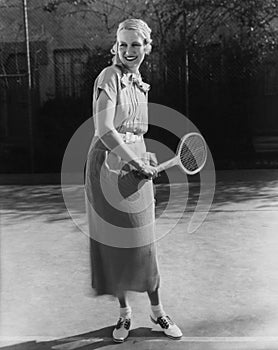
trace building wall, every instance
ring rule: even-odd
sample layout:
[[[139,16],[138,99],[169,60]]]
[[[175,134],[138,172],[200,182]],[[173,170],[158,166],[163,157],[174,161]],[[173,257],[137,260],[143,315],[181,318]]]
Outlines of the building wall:
[[[65,5],[60,6],[57,12],[50,13],[43,10],[44,0],[28,0],[28,13],[30,42],[41,42],[45,44],[47,48],[47,52],[42,53],[47,56],[47,61],[35,68],[39,71],[39,83],[40,99],[41,103],[55,96],[55,74],[54,59],[55,51],[60,50],[85,49],[89,52],[94,50],[97,47],[106,47],[112,44],[114,34],[107,33],[100,19],[92,12],[88,12],[85,16],[82,14],[66,15],[69,10],[69,6]],[[19,47],[14,44],[19,43],[24,43],[25,38],[23,28],[23,23],[22,8],[18,2],[13,2],[9,8],[1,9],[0,14],[0,19],[2,26],[0,26],[0,43],[13,43],[14,52],[21,53],[27,52],[24,44]]]

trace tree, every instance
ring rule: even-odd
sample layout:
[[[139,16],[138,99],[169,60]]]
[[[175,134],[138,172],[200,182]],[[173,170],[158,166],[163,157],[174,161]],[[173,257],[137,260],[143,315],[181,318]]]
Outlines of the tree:
[[[168,46],[173,40],[179,44],[185,40],[187,47],[198,45],[202,46],[216,41],[226,45],[232,42],[236,42],[245,50],[249,50],[261,57],[271,50],[277,45],[278,5],[278,0],[253,0],[249,1],[233,0],[174,0],[170,1],[164,0],[146,0],[142,14],[156,24],[155,28],[160,47]]]
[[[133,13],[131,2],[129,0],[120,2],[115,0],[106,0],[102,1],[98,0],[49,0],[44,6],[44,10],[51,13],[58,13],[60,17],[70,16],[78,14],[82,14],[85,18],[86,15],[92,14],[102,22],[104,28],[108,34],[112,32],[116,27],[119,21],[129,16]],[[64,10],[59,12],[60,7]]]
[[[64,8],[60,13],[61,17],[82,13],[85,17],[88,13],[92,13],[102,22],[99,28],[103,33],[104,29],[108,36],[114,34],[118,23],[127,17],[133,17],[145,19],[153,29],[153,35],[154,51],[159,52],[159,67],[166,65],[168,52],[174,51],[180,54],[183,62],[188,51],[197,55],[201,47],[205,47],[211,44],[218,43],[224,52],[228,49],[236,55],[240,52],[251,62],[255,64],[263,59],[276,48],[278,39],[277,33],[278,23],[278,0],[252,0],[248,1],[236,0],[146,0],[139,5],[136,0],[49,0],[43,8],[49,12],[58,12],[60,7]]]

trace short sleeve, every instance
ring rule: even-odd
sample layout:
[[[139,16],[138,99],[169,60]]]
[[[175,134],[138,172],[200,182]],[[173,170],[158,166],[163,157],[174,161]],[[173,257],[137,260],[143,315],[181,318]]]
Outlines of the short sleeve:
[[[94,96],[96,101],[99,96],[101,90],[104,90],[111,101],[116,104],[117,100],[118,78],[118,76],[116,71],[112,66],[106,68],[100,73],[95,82],[94,87]]]

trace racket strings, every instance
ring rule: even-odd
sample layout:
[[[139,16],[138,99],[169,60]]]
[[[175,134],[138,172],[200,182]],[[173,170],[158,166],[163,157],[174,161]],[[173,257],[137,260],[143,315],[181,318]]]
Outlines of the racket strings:
[[[180,153],[180,158],[181,162],[185,169],[186,169],[191,172],[196,170],[203,166],[203,165],[206,160],[206,146],[202,138],[199,137],[195,135],[192,136],[187,138],[183,141],[183,142],[181,146]]]

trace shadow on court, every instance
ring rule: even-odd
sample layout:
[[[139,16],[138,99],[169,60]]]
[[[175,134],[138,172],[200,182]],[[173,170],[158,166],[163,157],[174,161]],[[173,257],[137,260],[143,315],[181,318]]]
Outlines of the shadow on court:
[[[277,195],[278,181],[278,171],[259,171],[255,172],[251,171],[236,172],[234,171],[217,174],[215,191],[211,208],[211,211],[241,210],[245,209],[253,210],[278,209],[278,199]],[[184,191],[177,194],[175,198],[175,202],[172,207],[174,212],[179,211],[186,198],[187,199],[186,208],[186,212],[194,211],[198,202],[201,188],[199,183],[193,182],[188,185],[188,192]],[[170,191],[174,188],[179,186],[179,184],[172,184],[171,186],[159,183],[156,187],[156,211],[158,216],[166,207],[169,199]],[[205,193],[211,191],[211,188],[206,188],[201,190]],[[242,177],[238,174],[243,174]]]
[[[261,173],[259,177],[252,171],[246,171],[242,178],[238,177],[238,172],[232,171],[224,176],[224,180],[218,176],[211,210],[223,210],[232,205],[234,209],[242,209],[236,204],[249,205],[252,201],[252,209],[278,208],[278,199],[276,193],[278,185],[278,171],[268,170],[266,174],[264,171],[256,171]],[[67,213],[60,185],[38,185],[34,186],[18,185],[1,185],[1,197],[2,209],[8,214],[13,214],[13,220],[18,219],[26,220],[35,217],[39,217],[46,222],[52,222],[71,219]],[[199,183],[193,182],[188,184],[188,193],[180,192],[175,198],[172,208],[173,211],[178,210],[185,199],[185,194],[187,197],[186,211],[193,211],[199,199],[200,187]],[[84,214],[85,210],[84,201],[84,191],[82,186],[67,186],[66,191],[70,192],[74,211],[78,214]],[[157,216],[164,210],[168,202],[171,189],[169,184],[156,184],[156,208]],[[178,187],[180,184],[173,184],[172,187]],[[269,176],[270,172],[274,176]]]
[[[75,335],[50,341],[45,341],[41,342],[37,341],[31,341],[8,346],[1,347],[2,350],[49,350],[53,349],[55,350],[59,350],[88,349],[92,350],[99,349],[105,347],[113,349],[119,345],[123,344],[116,344],[113,340],[111,336],[114,326],[114,325],[96,330],[92,332],[88,332],[83,334]],[[155,335],[151,332],[151,328],[141,327],[130,330],[129,340],[124,343],[131,346],[136,343],[141,343],[145,340],[152,338],[153,339]],[[158,341],[159,339],[163,340],[168,341],[168,339],[164,334],[160,332],[156,332],[155,337]]]
[[[38,218],[39,217],[46,222],[65,220],[71,219],[70,218],[66,211],[61,188],[59,185],[47,185],[29,186],[7,185],[5,186],[1,186],[1,198],[2,208],[5,212],[5,213],[13,216],[13,220],[28,220],[34,217]],[[72,190],[77,194],[75,196],[76,200],[81,202],[83,198],[81,192],[75,189]],[[81,205],[82,209],[85,205]]]

